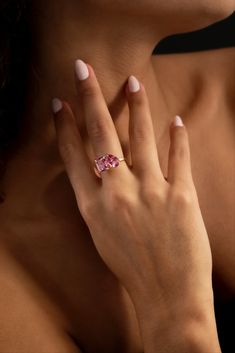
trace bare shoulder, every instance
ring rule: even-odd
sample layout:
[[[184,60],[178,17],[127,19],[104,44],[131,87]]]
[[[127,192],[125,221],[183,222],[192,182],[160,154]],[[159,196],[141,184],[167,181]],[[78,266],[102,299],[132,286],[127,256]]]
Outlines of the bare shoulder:
[[[228,47],[226,48],[221,48],[217,49],[207,50],[192,52],[179,53],[167,54],[159,54],[153,55],[153,61],[154,65],[171,63],[173,61],[178,64],[199,66],[203,63],[207,62],[213,65],[228,64],[235,69],[235,47]]]
[[[14,260],[13,253],[8,251],[0,241],[0,318],[0,352],[24,353],[28,351],[38,353],[45,352],[82,353],[66,332],[66,324],[63,319],[46,297],[41,289],[39,289],[36,282],[31,278],[20,264]]]
[[[213,96],[222,97],[226,106],[226,112],[227,116],[234,117],[235,111],[234,96],[235,98],[235,47],[230,47],[196,52],[152,55],[152,61],[153,71],[164,92],[166,97],[171,97],[176,104],[177,111],[184,111],[186,106],[191,104],[197,94],[199,95],[199,90],[204,87],[211,98],[210,107],[216,111],[221,100],[212,100]],[[178,98],[176,103],[174,97]]]
[[[157,75],[164,76],[164,79],[171,80],[175,78],[186,84],[187,86],[189,79],[195,78],[203,72],[212,80],[219,76],[223,76],[223,83],[225,78],[227,83],[233,87],[231,87],[235,93],[235,78],[231,84],[231,77],[235,77],[235,47],[227,47],[229,48],[224,48],[194,52],[167,54],[157,54],[152,56],[153,67]]]

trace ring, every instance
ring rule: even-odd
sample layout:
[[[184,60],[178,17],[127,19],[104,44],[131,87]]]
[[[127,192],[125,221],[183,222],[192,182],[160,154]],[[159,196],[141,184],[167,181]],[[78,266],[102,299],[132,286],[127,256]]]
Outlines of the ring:
[[[100,173],[109,169],[118,167],[121,161],[125,161],[125,158],[121,157],[120,158],[111,154],[105,154],[99,157],[94,160],[95,163],[94,170],[97,176],[101,178],[101,177]]]

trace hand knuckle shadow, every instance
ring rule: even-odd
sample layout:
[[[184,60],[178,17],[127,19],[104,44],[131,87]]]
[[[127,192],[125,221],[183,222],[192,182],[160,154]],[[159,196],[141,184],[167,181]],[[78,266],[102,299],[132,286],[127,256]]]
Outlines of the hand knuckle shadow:
[[[100,140],[101,142],[105,139],[110,135],[110,129],[107,125],[107,122],[98,118],[94,117],[93,118],[89,126],[89,130],[92,137],[93,137],[97,140]]]
[[[175,208],[176,209],[180,211],[186,207],[190,206],[193,202],[194,198],[193,196],[193,192],[187,189],[173,188],[172,189],[170,193],[170,204],[174,206]]]
[[[132,209],[134,206],[134,202],[130,197],[126,195],[122,192],[118,191],[113,191],[109,193],[109,194],[106,201],[107,201],[107,206],[109,207],[111,206],[113,210],[115,210],[119,211],[125,209]]]
[[[97,93],[96,92],[95,88],[89,84],[90,85],[84,84],[82,88],[81,86],[81,92],[83,96],[88,97],[95,97]]]
[[[162,189],[154,187],[152,187],[149,185],[146,187],[142,187],[140,192],[142,201],[147,205],[153,206],[156,203],[160,205],[165,203],[165,193]]]
[[[147,127],[145,126],[139,126],[137,125],[133,127],[133,137],[137,140],[141,141],[145,140],[144,141],[149,138],[149,130],[145,128]]]

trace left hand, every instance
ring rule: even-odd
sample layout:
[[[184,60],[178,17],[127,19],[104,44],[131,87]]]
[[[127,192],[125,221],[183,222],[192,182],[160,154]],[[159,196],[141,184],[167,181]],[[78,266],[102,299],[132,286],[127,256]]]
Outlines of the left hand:
[[[168,308],[175,307],[181,314],[190,307],[202,306],[212,300],[212,283],[211,279],[212,265],[211,252],[208,237],[201,213],[191,171],[188,137],[186,127],[172,124],[170,128],[171,144],[169,154],[168,177],[166,182],[160,168],[149,104],[144,85],[140,83],[140,91],[133,93],[126,91],[130,114],[129,134],[131,151],[132,167],[123,162],[116,168],[101,173],[102,179],[97,178],[93,170],[94,162],[90,161],[85,151],[74,114],[67,103],[63,102],[63,108],[55,114],[55,123],[60,153],[74,191],[79,209],[89,229],[98,252],[111,271],[117,276],[133,298],[141,292],[149,302],[153,300]],[[87,64],[90,77],[77,83],[78,92],[81,98],[87,130],[93,147],[95,157],[108,153],[123,157],[121,145],[113,122],[94,72],[91,66]]]

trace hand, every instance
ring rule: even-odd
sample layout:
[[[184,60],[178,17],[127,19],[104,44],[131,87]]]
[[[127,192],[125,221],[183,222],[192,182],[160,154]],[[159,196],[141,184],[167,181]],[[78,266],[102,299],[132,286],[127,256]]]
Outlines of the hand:
[[[187,131],[185,126],[176,126],[173,122],[170,127],[171,144],[169,153],[168,176],[166,181],[160,168],[149,104],[144,85],[140,82],[140,91],[130,92],[126,86],[126,93],[130,114],[129,133],[132,164],[131,168],[124,160],[118,167],[101,173],[102,179],[97,178],[94,172],[94,161],[90,160],[85,150],[75,117],[68,103],[54,100],[55,123],[59,150],[76,197],[79,209],[88,227],[97,250],[106,264],[127,289],[134,301],[138,302],[138,298],[145,298],[149,304],[149,313],[153,302],[157,303],[163,312],[174,307],[174,311],[183,315],[192,307],[205,306],[212,300],[212,285],[211,281],[212,263],[210,246],[191,173],[190,154]],[[92,144],[95,158],[103,154],[110,153],[120,157],[124,156],[113,121],[106,104],[97,79],[91,66],[87,65],[89,77],[80,81],[76,77],[76,85],[83,109],[88,134]]]

